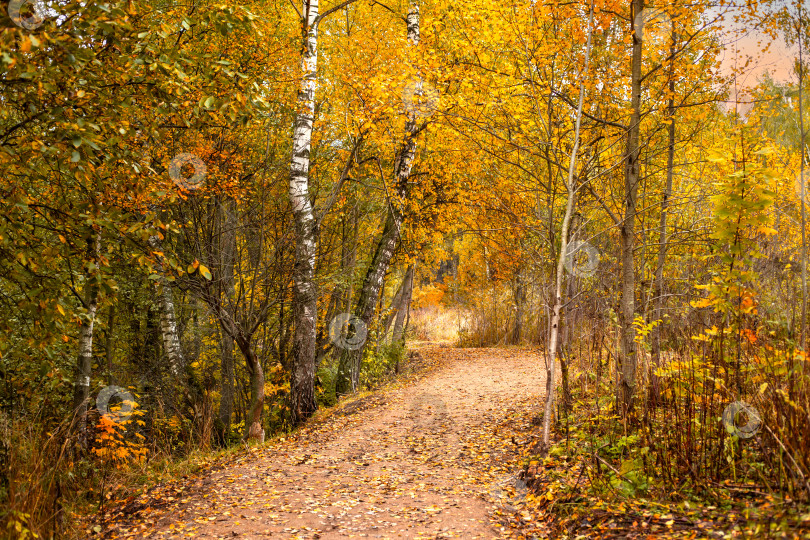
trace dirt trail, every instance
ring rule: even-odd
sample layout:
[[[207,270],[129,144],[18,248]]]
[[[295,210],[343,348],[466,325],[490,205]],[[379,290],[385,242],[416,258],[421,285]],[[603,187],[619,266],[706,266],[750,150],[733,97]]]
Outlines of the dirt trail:
[[[412,385],[371,396],[323,422],[304,429],[287,441],[274,441],[236,463],[203,479],[194,490],[157,513],[136,516],[129,524],[109,530],[110,537],[285,538],[499,538],[509,535],[497,522],[521,494],[520,483],[514,476],[518,451],[537,430],[530,425],[541,409],[545,374],[537,355],[525,350],[425,348],[418,351],[427,359],[438,363],[432,371]]]

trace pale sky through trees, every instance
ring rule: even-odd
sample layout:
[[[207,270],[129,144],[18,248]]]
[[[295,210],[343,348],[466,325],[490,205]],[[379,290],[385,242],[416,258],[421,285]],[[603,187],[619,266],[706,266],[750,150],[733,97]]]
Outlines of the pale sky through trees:
[[[723,26],[724,53],[721,57],[721,73],[725,76],[731,76],[736,68],[738,72],[737,83],[740,93],[755,86],[767,72],[777,83],[796,83],[796,75],[792,67],[798,55],[798,46],[788,47],[782,32],[778,31],[778,38],[774,39],[758,25],[731,22],[734,11],[728,10],[724,21],[719,23]],[[742,105],[743,111],[751,106]],[[730,100],[733,99],[733,86]],[[745,96],[740,101],[746,101]],[[750,63],[746,65],[750,58]]]

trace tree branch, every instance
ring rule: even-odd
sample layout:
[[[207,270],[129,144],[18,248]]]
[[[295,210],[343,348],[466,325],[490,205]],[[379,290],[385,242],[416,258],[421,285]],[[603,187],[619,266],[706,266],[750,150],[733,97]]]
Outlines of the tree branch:
[[[357,1],[358,0],[345,0],[345,1],[327,10],[321,14],[315,19],[314,24],[316,25],[320,23],[323,19],[335,12],[340,10]]]

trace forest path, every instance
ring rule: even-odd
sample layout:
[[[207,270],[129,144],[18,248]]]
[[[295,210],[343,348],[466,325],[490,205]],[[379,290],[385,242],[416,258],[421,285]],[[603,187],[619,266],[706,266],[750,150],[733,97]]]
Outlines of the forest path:
[[[204,478],[180,496],[178,502],[115,531],[115,537],[193,538],[502,538],[510,533],[497,522],[515,511],[511,505],[522,491],[515,475],[520,448],[526,448],[537,428],[545,385],[544,367],[536,352],[522,349],[477,349],[421,348],[417,352],[436,365],[414,383],[377,393],[344,405],[322,422],[313,423],[286,440],[275,440]]]

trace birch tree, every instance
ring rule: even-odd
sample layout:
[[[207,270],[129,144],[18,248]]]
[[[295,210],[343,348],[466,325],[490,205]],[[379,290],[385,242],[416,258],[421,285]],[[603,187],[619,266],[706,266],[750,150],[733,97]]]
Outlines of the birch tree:
[[[74,391],[73,404],[75,419],[74,428],[80,437],[81,444],[84,445],[84,435],[87,424],[87,414],[90,391],[90,379],[92,372],[92,358],[94,327],[98,305],[99,289],[95,272],[88,272],[85,279],[85,290],[82,302],[85,313],[82,319],[79,331],[78,354],[74,378]],[[97,268],[100,251],[100,237],[97,233],[88,240],[88,266]]]
[[[315,218],[309,192],[309,180],[310,152],[315,109],[315,96],[317,72],[318,0],[304,0],[301,15],[303,40],[301,58],[302,78],[297,100],[297,108],[294,125],[289,194],[295,223],[296,239],[293,279],[293,310],[294,328],[291,377],[291,407],[294,420],[299,423],[315,411],[314,383],[316,347],[317,295],[314,280],[317,245],[314,227]]]
[[[588,72],[592,40],[593,26],[593,2],[589,8],[589,21],[583,72],[580,77],[579,96],[576,112],[574,141],[570,156],[566,186],[567,193],[565,211],[560,232],[560,250],[557,257],[555,287],[548,345],[547,370],[547,389],[543,422],[543,444],[548,448],[551,420],[553,413],[553,406],[556,390],[555,362],[557,355],[559,336],[559,329],[563,305],[562,293],[563,289],[564,271],[568,247],[568,234],[574,211],[576,195],[576,176],[577,156],[580,143],[580,128],[586,89],[585,84],[585,78]]]
[[[405,199],[416,152],[417,136],[425,127],[427,123],[418,124],[419,116],[416,106],[409,108],[405,134],[396,155],[394,165],[394,189],[396,196],[389,199],[385,225],[366,274],[354,312],[367,326],[371,324],[383,281],[400,238],[404,217],[403,210],[397,207],[398,201]],[[352,350],[344,350],[340,357],[336,382],[336,394],[343,395],[356,391],[359,381],[360,366],[365,346]],[[405,21],[409,45],[414,49],[418,46],[420,39],[420,9],[417,1],[411,4]],[[424,90],[421,81],[417,81],[414,99],[418,98]]]
[[[155,295],[159,310],[161,335],[168,364],[169,370],[173,376],[180,377],[185,364],[184,358],[178,332],[174,301],[170,283],[164,274],[162,264],[158,259],[157,268],[158,277],[155,283]],[[148,241],[153,252],[159,252],[158,257],[162,256],[162,242],[158,236],[152,236]]]
[[[318,24],[327,16],[347,6],[357,0],[347,0],[319,14],[319,0],[304,0],[299,14],[302,26],[301,79],[296,105],[290,166],[289,196],[292,208],[296,237],[293,274],[293,318],[294,330],[292,354],[293,358],[290,377],[291,407],[294,422],[298,423],[309,417],[317,408],[314,390],[317,348],[317,292],[315,284],[315,272],[317,245],[316,219],[309,191],[310,152],[315,114],[315,99],[317,84]]]

